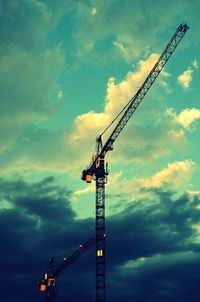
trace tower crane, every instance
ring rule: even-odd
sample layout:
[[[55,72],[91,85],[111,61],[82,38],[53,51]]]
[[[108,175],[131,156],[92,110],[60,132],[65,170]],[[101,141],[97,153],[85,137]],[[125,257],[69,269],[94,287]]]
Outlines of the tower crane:
[[[49,272],[45,273],[44,279],[38,282],[39,289],[44,295],[46,299],[46,300],[50,302],[55,301],[56,295],[56,289],[55,291],[56,283],[56,279],[60,274],[61,273],[84,254],[95,245],[96,241],[94,236],[87,241],[79,246],[78,250],[77,248],[71,255],[66,254],[55,257],[50,257],[48,263],[49,261],[49,266],[48,271]],[[62,261],[58,264],[55,267],[55,259],[62,257]]]
[[[108,166],[105,161],[105,157],[108,152],[113,150],[113,145],[119,135],[137,108],[171,56],[189,28],[186,22],[182,22],[177,28],[175,32],[154,66],[140,88],[118,115],[102,133],[98,137],[96,141],[96,151],[91,163],[89,165],[82,173],[82,180],[91,183],[94,178],[96,185],[96,231],[95,236],[82,245],[69,256],[64,256],[63,261],[57,266],[54,265],[54,258],[49,258],[49,268],[48,273],[45,274],[45,278],[38,283],[41,292],[44,292],[46,297],[47,301],[55,301],[55,284],[57,276],[70,265],[78,259],[82,255],[95,245],[96,247],[96,302],[106,302],[105,281],[105,241],[106,237],[105,228],[105,187],[108,174]],[[104,144],[102,140],[103,135],[120,116],[121,116],[116,126]]]
[[[178,27],[156,63],[145,80],[140,88],[121,112],[122,113],[121,117],[116,126],[104,144],[102,141],[102,136],[105,132],[116,119],[109,125],[101,135],[99,135],[96,141],[96,153],[91,163],[82,173],[82,180],[91,183],[93,178],[96,183],[96,302],[106,302],[105,287],[105,237],[106,239],[105,230],[105,186],[108,173],[108,168],[105,159],[106,154],[113,149],[113,145],[119,135],[133,114],[156,79],[189,28],[187,24],[183,21]]]

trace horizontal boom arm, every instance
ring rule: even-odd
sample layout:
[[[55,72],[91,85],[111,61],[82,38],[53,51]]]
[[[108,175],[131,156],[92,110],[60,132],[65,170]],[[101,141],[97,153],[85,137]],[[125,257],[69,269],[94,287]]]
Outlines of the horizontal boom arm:
[[[112,150],[112,146],[114,142],[134,112],[135,111],[154,82],[171,56],[180,42],[183,37],[189,28],[184,22],[183,24],[180,24],[166,47],[155,65],[154,66],[142,85],[135,95],[131,100],[130,104],[110,136],[107,140],[103,147],[101,152],[100,157],[105,156],[108,151]]]
[[[100,153],[98,153],[96,158],[87,170],[84,169],[82,179],[85,180],[85,176],[88,174],[92,176],[96,173],[96,164],[99,158],[104,158],[107,152],[113,149],[113,144],[133,114],[156,79],[171,56],[189,28],[186,23],[181,23],[178,27],[167,45],[156,63],[145,80],[142,85],[137,92],[132,98],[129,102],[127,108],[118,123],[113,131],[103,146]]]

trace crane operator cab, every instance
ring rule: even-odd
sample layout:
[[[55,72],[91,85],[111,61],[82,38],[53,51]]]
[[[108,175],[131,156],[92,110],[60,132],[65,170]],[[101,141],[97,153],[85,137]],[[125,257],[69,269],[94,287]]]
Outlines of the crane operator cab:
[[[49,288],[55,287],[55,282],[56,284],[55,278],[47,276],[49,275],[47,274],[45,274],[45,279],[41,281],[38,282],[38,284],[40,292],[46,292],[48,289]]]
[[[93,175],[96,175],[98,177],[105,177],[103,176],[108,175],[108,166],[106,162],[106,169],[105,166],[105,158],[103,157],[99,157],[92,162],[95,162],[95,168],[93,172],[93,174],[90,169],[83,170],[81,179],[84,181],[88,182],[86,183],[91,183],[93,178]]]

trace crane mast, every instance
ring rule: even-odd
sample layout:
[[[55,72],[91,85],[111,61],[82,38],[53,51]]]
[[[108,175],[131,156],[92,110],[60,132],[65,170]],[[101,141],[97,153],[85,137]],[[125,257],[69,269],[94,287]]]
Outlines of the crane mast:
[[[105,167],[105,157],[108,151],[113,150],[113,144],[131,117],[156,79],[171,56],[182,39],[189,28],[186,23],[181,23],[176,30],[172,37],[142,85],[126,106],[125,111],[121,118],[104,145],[103,146],[101,134],[97,139],[96,144],[96,153],[91,164],[82,172],[82,180],[91,183],[93,177],[96,183],[96,302],[106,302],[105,273],[105,240],[106,236],[105,229],[105,186],[108,173],[107,165]]]

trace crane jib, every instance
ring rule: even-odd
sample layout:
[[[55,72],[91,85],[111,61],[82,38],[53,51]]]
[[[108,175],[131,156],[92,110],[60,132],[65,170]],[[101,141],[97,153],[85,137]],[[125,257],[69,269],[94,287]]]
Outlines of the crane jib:
[[[145,80],[142,85],[133,97],[129,103],[130,103],[126,110],[111,134],[103,146],[101,152],[98,154],[96,159],[92,163],[89,168],[83,171],[82,178],[84,181],[88,172],[92,176],[96,173],[96,167],[95,169],[97,159],[101,157],[104,158],[108,151],[113,150],[113,144],[123,129],[126,124],[133,114],[154,82],[173,53],[183,37],[189,28],[189,26],[185,23],[180,24],[172,37],[162,53],[154,66]]]

